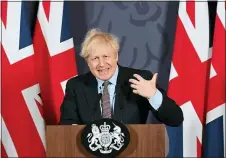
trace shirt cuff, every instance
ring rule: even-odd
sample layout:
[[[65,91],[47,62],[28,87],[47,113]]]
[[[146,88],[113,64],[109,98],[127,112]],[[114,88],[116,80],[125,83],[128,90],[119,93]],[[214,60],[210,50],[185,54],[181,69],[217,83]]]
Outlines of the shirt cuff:
[[[153,98],[148,99],[149,102],[155,110],[158,110],[162,103],[163,97],[161,92],[157,89],[156,93],[151,97]]]

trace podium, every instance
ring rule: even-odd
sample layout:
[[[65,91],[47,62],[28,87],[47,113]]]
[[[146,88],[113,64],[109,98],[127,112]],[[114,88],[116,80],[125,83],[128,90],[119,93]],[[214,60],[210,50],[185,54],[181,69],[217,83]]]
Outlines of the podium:
[[[128,146],[118,157],[165,157],[165,126],[161,124],[132,124],[130,125],[126,125],[130,133],[130,142]],[[88,153],[84,148],[81,143],[81,133],[85,125],[47,125],[46,128],[46,149],[47,157],[96,157]]]

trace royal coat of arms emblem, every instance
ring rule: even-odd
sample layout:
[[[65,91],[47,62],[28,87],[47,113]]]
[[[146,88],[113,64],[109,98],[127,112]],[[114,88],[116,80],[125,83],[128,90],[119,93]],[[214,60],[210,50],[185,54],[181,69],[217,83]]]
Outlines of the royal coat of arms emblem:
[[[104,122],[104,124],[99,126],[99,128],[96,124],[92,124],[91,127],[91,133],[88,133],[87,137],[89,145],[89,148],[93,151],[99,150],[101,154],[108,154],[112,152],[112,150],[120,150],[124,144],[124,139],[125,135],[124,134],[121,130],[121,128],[113,123],[113,127],[112,127]],[[113,131],[111,133],[110,131],[111,127]]]

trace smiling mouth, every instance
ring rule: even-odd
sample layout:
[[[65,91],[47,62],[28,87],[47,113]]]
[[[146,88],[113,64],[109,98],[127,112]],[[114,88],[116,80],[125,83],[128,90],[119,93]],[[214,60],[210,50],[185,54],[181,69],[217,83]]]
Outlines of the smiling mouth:
[[[109,68],[106,69],[100,70],[97,71],[101,74],[107,74],[109,70]]]

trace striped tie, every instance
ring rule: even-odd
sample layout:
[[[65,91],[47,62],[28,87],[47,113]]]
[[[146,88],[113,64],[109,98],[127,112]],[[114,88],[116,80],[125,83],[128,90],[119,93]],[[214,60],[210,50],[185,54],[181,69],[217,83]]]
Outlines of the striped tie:
[[[111,118],[111,109],[110,102],[110,98],[108,90],[109,81],[105,81],[104,84],[104,88],[102,98],[103,115],[103,118]]]

